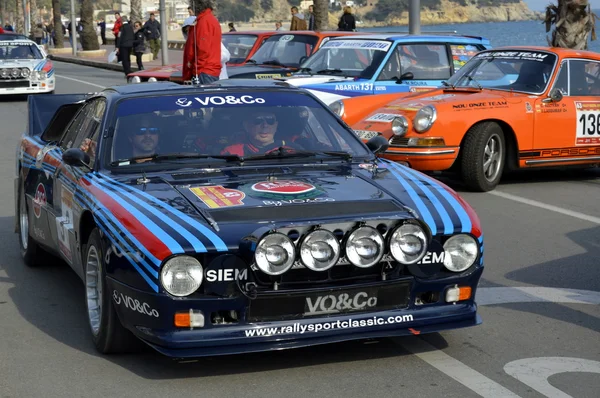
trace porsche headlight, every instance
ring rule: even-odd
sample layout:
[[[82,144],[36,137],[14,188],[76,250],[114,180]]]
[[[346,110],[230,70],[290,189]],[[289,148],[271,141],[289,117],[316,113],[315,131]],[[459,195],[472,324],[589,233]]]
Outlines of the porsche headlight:
[[[337,100],[329,105],[330,109],[336,114],[341,117],[343,116],[344,112],[344,104],[341,100]]]
[[[400,137],[405,135],[408,129],[408,123],[407,119],[403,116],[399,116],[395,118],[394,118],[392,122],[392,131],[395,135]]]
[[[21,69],[21,74],[20,72],[21,77],[26,78],[28,78],[30,76],[31,72],[28,68],[25,68]]]
[[[383,238],[377,230],[368,226],[363,226],[352,232],[348,238],[346,244],[346,258],[354,265],[361,268],[367,268],[372,266],[379,262],[383,256],[384,252],[384,243]]]
[[[187,296],[196,291],[200,286],[203,280],[203,268],[199,261],[191,256],[181,255],[172,258],[165,263],[161,270],[161,282],[166,291],[172,295],[180,297]]]
[[[148,82],[157,82],[157,79],[154,77],[150,77],[148,80]]]
[[[279,233],[272,233],[261,239],[257,246],[255,253],[255,258],[256,264],[260,270],[269,275],[278,275],[282,274],[291,268],[295,260],[295,247],[290,238],[283,234]]]
[[[300,254],[303,264],[308,268],[315,271],[324,271],[329,269],[337,263],[340,255],[340,245],[334,234],[326,230],[315,230],[307,235],[304,239],[300,247]]]
[[[414,129],[419,133],[423,133],[430,129],[437,117],[437,112],[435,107],[431,105],[427,105],[422,108],[417,112],[413,121]]]
[[[133,77],[129,77],[128,81],[130,82],[128,83],[139,83],[141,82],[141,78],[138,76],[131,76]]]
[[[19,77],[21,73],[20,69],[16,68],[15,68],[11,70],[11,75],[14,79],[15,78]]]
[[[476,240],[469,235],[464,234],[460,234],[451,237],[444,243],[443,247],[445,252],[444,259],[444,266],[449,270],[455,272],[461,272],[472,266],[478,256],[479,248]]]
[[[396,228],[396,229],[391,236],[390,243],[390,251],[395,260],[403,264],[413,264],[421,260],[427,250],[427,236],[424,230],[419,225],[410,223],[406,223]]]

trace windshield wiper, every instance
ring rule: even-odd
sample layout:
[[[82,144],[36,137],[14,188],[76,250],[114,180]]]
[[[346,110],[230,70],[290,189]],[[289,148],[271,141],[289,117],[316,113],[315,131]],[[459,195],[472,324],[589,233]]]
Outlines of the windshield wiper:
[[[341,158],[345,160],[351,160],[353,155],[347,152],[339,151],[313,151],[297,150],[284,147],[281,147],[277,149],[269,152],[269,153],[251,156],[242,158],[241,161],[267,159],[281,157],[300,157],[323,156],[334,157]]]
[[[268,65],[272,65],[285,67],[286,66],[279,61],[277,60],[268,60],[270,61],[265,61],[261,64]]]
[[[298,69],[295,73],[300,73],[304,72],[311,73],[312,75],[312,70],[311,68],[307,68],[306,67]]]
[[[332,69],[325,69],[315,72],[318,74],[342,74],[345,72],[340,69],[334,68]]]
[[[257,64],[257,61],[253,59],[250,59],[245,62],[246,63],[250,63]]]
[[[189,159],[222,159],[227,161],[234,160],[241,160],[241,157],[237,155],[213,155],[207,154],[185,153],[170,153],[168,154],[162,154],[144,155],[131,158],[127,159],[122,159],[112,162],[111,165],[112,166],[122,165],[124,163],[132,164],[130,163],[136,163],[141,160],[148,161],[161,161],[166,160]]]
[[[468,78],[469,82],[473,82],[477,85],[480,90],[483,90],[483,86],[474,78],[471,76],[467,76],[467,80]]]
[[[455,87],[455,86],[450,84],[446,81],[442,81],[441,84],[446,87],[450,87],[454,89]]]

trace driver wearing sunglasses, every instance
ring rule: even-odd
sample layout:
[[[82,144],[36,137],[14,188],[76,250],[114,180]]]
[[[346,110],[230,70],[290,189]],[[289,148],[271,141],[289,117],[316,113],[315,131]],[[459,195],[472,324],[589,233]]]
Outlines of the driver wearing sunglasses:
[[[286,141],[274,139],[278,126],[278,121],[276,116],[273,112],[267,111],[250,112],[245,118],[243,122],[244,133],[244,142],[228,146],[220,153],[225,155],[228,154],[244,156],[261,153],[265,153],[286,145]]]
[[[132,146],[132,157],[151,156],[155,154],[158,146],[160,129],[156,125],[154,118],[152,116],[145,114],[141,118],[137,126],[133,127],[131,130],[128,138]]]

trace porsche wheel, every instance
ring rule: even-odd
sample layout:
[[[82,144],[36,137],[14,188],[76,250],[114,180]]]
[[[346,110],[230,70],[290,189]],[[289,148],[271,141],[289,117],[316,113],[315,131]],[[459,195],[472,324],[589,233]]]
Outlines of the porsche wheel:
[[[105,354],[130,352],[135,346],[135,337],[126,329],[122,325],[113,306],[106,284],[106,271],[104,265],[104,254],[98,229],[94,228],[89,237],[83,252],[83,260],[85,280],[85,295],[89,326],[95,346],[99,352]]]
[[[501,179],[504,167],[506,156],[505,141],[503,132],[501,128],[497,123],[491,122],[485,122],[473,126],[467,133],[461,149],[462,153],[461,172],[463,180],[469,189],[476,191],[485,192],[495,189]]]
[[[26,198],[23,185],[19,183],[20,189],[18,200],[18,218],[17,229],[19,240],[21,255],[26,265],[32,267],[40,264],[40,258],[39,254],[41,250],[38,244],[31,236],[29,232],[29,228],[30,222]]]

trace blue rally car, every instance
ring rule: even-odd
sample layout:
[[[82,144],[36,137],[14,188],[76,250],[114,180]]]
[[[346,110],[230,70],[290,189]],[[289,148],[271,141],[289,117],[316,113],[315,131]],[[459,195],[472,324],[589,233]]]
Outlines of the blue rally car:
[[[102,354],[127,351],[138,338],[166,356],[181,358],[289,348],[349,340],[434,332],[481,324],[474,298],[483,269],[483,237],[478,218],[470,206],[449,188],[420,173],[377,157],[387,148],[387,141],[377,136],[365,145],[338,117],[311,94],[280,82],[232,80],[201,87],[182,86],[170,82],[110,87],[99,93],[29,98],[29,127],[18,144],[15,181],[16,215],[15,227],[26,266],[42,266],[49,252],[65,260],[84,282],[87,313],[92,340]]]
[[[301,65],[300,70],[291,77],[278,79],[295,86],[301,86],[311,91],[328,105],[338,100],[361,95],[424,91],[438,87],[448,79],[472,57],[480,51],[491,48],[489,40],[481,37],[450,34],[442,35],[427,34],[419,35],[395,34],[370,34],[336,38],[328,41],[314,54]]]

